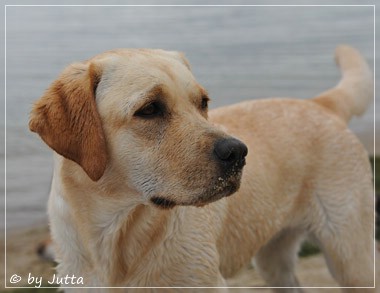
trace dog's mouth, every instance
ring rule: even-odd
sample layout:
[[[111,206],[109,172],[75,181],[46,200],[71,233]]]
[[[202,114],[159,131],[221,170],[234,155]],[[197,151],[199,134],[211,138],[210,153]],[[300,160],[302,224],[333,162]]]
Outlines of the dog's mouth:
[[[217,183],[200,196],[193,200],[190,204],[199,207],[205,206],[205,205],[216,201],[225,197],[231,196],[233,194],[239,189],[240,185],[242,172],[236,173],[232,176],[225,178],[219,177]]]
[[[176,206],[177,204],[175,201],[167,199],[163,197],[159,196],[155,196],[150,199],[151,202],[156,206],[163,209],[170,209]]]
[[[155,196],[150,199],[151,203],[155,206],[162,209],[170,209],[176,206],[191,206],[202,207],[208,204],[216,201],[222,198],[227,197],[239,190],[241,180],[242,172],[240,169],[240,171],[234,172],[225,178],[219,177],[215,180],[215,184],[214,184],[201,194],[197,196],[190,198],[186,201],[180,200],[175,200],[171,198],[164,196]]]

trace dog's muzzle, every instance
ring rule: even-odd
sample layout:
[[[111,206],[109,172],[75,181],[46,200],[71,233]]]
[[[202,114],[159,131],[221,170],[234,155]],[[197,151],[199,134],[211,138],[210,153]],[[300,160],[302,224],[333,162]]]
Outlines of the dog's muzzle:
[[[218,140],[214,143],[213,156],[219,168],[214,180],[210,184],[208,188],[203,193],[184,201],[172,200],[175,198],[171,196],[168,197],[164,196],[153,196],[150,200],[155,206],[164,209],[171,209],[177,205],[181,205],[185,206],[189,205],[198,206],[202,206],[220,199],[224,197],[229,196],[236,192],[239,188],[243,168],[245,164],[245,158],[248,152],[247,146],[243,143],[235,138],[224,138]]]

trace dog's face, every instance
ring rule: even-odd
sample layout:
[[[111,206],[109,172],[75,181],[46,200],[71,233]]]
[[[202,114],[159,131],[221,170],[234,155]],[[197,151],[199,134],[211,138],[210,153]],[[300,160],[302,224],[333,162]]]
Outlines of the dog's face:
[[[139,193],[143,199],[163,208],[172,207],[176,205],[203,205],[234,193],[239,187],[243,167],[245,163],[246,147],[243,143],[229,136],[207,121],[208,103],[209,99],[205,90],[197,83],[190,70],[187,62],[180,53],[158,50],[118,50],[102,54],[84,63],[71,65],[61,76],[34,107],[30,124],[32,130],[38,132],[45,142],[61,155],[78,163],[92,180],[96,181],[104,177],[115,177]]]

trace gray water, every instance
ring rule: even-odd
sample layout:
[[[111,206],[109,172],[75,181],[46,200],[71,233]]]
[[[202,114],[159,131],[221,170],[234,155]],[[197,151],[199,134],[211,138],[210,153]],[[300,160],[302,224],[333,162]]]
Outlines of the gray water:
[[[52,170],[52,153],[35,134],[29,133],[27,125],[29,112],[32,104],[43,92],[65,66],[71,62],[82,60],[108,49],[123,47],[139,47],[158,48],[183,51],[191,63],[193,71],[198,80],[209,92],[212,99],[212,108],[249,99],[286,96],[308,98],[334,85],[340,77],[333,60],[333,51],[338,44],[347,43],[359,49],[372,65],[374,52],[373,25],[373,7],[6,7],[6,69],[7,177],[7,227],[11,229],[46,221],[46,205]],[[353,120],[350,126],[360,137],[369,150],[373,152],[373,133],[374,115],[372,107],[363,118]],[[4,120],[0,130],[4,131]],[[0,110],[4,112],[4,104]]]

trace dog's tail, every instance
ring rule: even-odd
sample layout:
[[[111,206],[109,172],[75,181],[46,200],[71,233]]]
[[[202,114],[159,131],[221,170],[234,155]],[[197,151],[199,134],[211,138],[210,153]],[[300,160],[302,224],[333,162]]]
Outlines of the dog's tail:
[[[352,116],[360,116],[365,112],[373,98],[373,79],[371,71],[367,63],[361,54],[354,48],[345,45],[341,45],[336,48],[335,55],[336,62],[340,69],[342,74],[342,77],[339,83],[334,88],[322,93],[311,100],[332,111],[347,123],[348,123]]]

